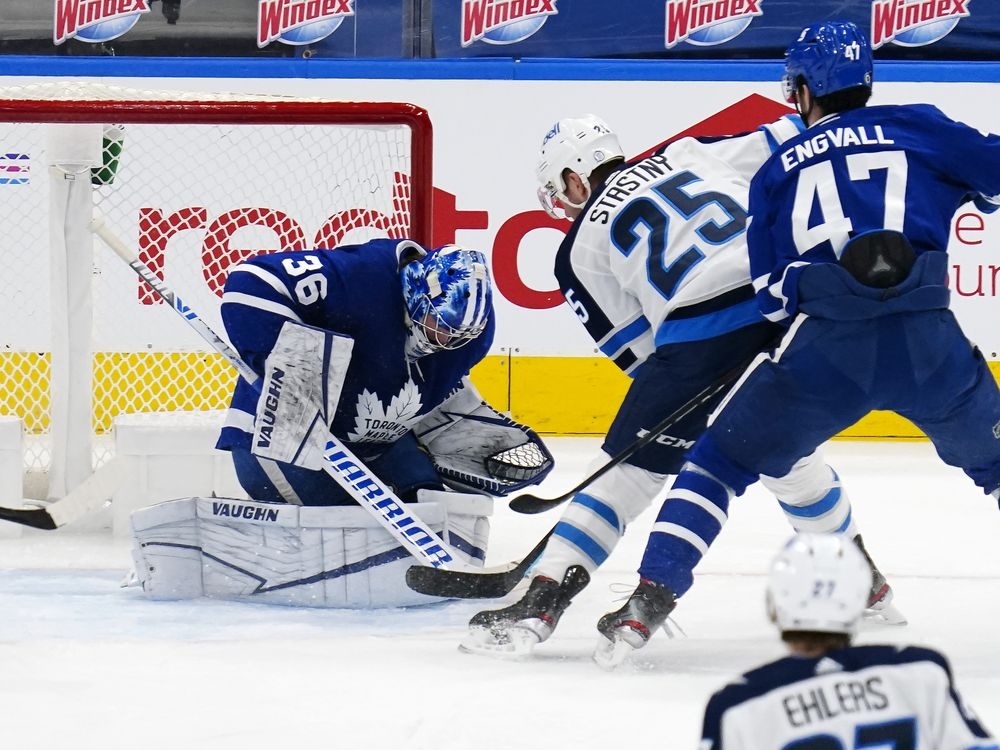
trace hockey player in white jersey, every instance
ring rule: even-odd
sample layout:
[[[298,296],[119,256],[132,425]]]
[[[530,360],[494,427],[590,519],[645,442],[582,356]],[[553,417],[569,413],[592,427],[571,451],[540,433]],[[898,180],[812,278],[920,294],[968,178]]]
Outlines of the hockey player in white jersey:
[[[574,222],[556,256],[555,271],[562,293],[600,349],[633,380],[592,468],[604,464],[724,374],[736,370],[776,342],[780,328],[764,320],[754,300],[745,241],[748,180],[778,145],[803,129],[798,117],[786,117],[743,135],[712,139],[682,138],[637,161],[626,162],[617,136],[600,117],[586,115],[560,120],[544,137],[538,169],[539,199],[552,216],[563,213]],[[681,468],[686,451],[706,428],[708,416],[722,398],[721,392],[572,498],[534,570],[535,575],[523,599],[506,608],[480,612],[471,619],[465,650],[523,654],[550,636],[572,598],[588,584],[592,572],[606,560],[630,523],[646,508]],[[803,457],[784,478],[763,478],[796,530],[847,533],[860,540],[848,499],[835,472],[816,453]],[[676,522],[663,529],[690,544],[692,559],[704,554],[725,519],[714,505],[679,502]],[[869,602],[888,621],[903,621],[890,605],[892,590],[872,562],[875,580]]]
[[[749,671],[714,694],[706,706],[700,750],[817,750],[877,747],[922,750],[998,750],[998,746],[959,696],[947,658],[933,649],[892,645],[852,646],[851,641],[865,607],[872,576],[866,561],[849,537],[841,534],[798,534],[785,545],[772,564],[766,595],[768,615],[780,631],[791,655]]]

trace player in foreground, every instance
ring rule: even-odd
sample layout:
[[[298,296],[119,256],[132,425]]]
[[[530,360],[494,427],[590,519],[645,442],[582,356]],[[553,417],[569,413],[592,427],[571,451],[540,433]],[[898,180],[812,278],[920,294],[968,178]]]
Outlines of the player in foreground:
[[[555,273],[564,296],[600,349],[633,379],[592,469],[605,462],[728,371],[736,370],[775,342],[782,328],[763,319],[755,303],[746,250],[747,182],[777,144],[800,133],[798,117],[783,118],[744,135],[720,139],[683,138],[645,158],[627,164],[617,136],[600,118],[589,115],[560,120],[543,139],[538,172],[542,205],[555,217],[557,204],[574,223],[557,253]],[[536,575],[521,600],[503,609],[481,612],[472,618],[465,650],[522,654],[549,638],[572,598],[587,585],[594,570],[605,561],[627,528],[681,469],[686,451],[705,428],[708,416],[723,396],[710,399],[659,437],[572,498],[534,571]],[[782,475],[765,479],[795,530],[846,532],[860,540],[849,501],[835,472],[812,450]],[[678,496],[656,529],[684,547],[692,562],[705,552],[726,519],[726,507],[699,497],[702,481],[693,476],[686,496]],[[892,590],[872,563],[875,578],[869,604],[889,621],[903,621],[891,604]],[[693,581],[689,576],[679,588],[686,589]]]
[[[923,750],[999,750],[997,745],[958,694],[946,656],[927,648],[882,645],[858,646],[850,645],[866,603],[871,574],[865,558],[846,535],[798,534],[787,543],[771,565],[766,597],[768,617],[779,629],[790,655],[747,672],[714,694],[706,706],[700,750],[831,749],[878,747]]]
[[[809,129],[781,146],[753,178],[750,191],[749,255],[758,303],[767,318],[788,327],[776,354],[756,363],[733,390],[706,433],[697,441],[666,499],[639,568],[640,584],[623,607],[599,620],[600,650],[642,647],[668,615],[685,588],[698,558],[687,544],[660,530],[677,497],[723,509],[760,476],[779,473],[873,409],[896,411],[924,431],[945,463],[961,468],[987,495],[1000,496],[1000,391],[981,353],[965,336],[949,307],[947,246],[952,217],[960,205],[973,198],[980,208],[992,209],[1000,190],[1000,135],[987,135],[950,119],[930,105],[866,106],[872,91],[873,63],[868,41],[853,23],[833,21],[806,27],[787,52],[783,87]]]
[[[371,524],[350,493],[322,469],[326,434],[333,433],[404,501],[438,504],[420,518],[441,528],[443,537],[468,563],[481,565],[486,553],[491,503],[484,495],[501,495],[541,479],[552,466],[551,457],[533,431],[504,417],[486,404],[468,379],[468,373],[489,351],[495,328],[490,274],[483,253],[451,245],[428,251],[414,241],[383,239],[337,249],[265,254],[236,266],[229,274],[222,299],[222,318],[231,343],[244,361],[265,380],[262,391],[239,379],[217,447],[231,452],[239,480],[253,502],[250,507],[215,502],[197,512],[197,524],[186,517],[138,519],[150,527],[142,533],[138,569],[146,591],[176,591],[170,560],[183,539],[170,539],[171,533],[195,535],[186,543],[223,562],[211,576],[222,595],[233,593],[322,605],[327,601],[395,604],[430,601],[404,587],[402,572],[413,561],[395,538]],[[263,503],[291,506],[334,506],[307,513],[295,507],[276,509]],[[383,590],[382,572],[394,563],[387,590]],[[366,491],[361,481],[352,492]]]

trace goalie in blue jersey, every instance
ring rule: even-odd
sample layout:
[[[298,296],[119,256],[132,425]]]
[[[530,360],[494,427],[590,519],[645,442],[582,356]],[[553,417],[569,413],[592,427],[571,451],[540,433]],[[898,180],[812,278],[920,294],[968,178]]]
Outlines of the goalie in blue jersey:
[[[404,500],[415,500],[418,489],[442,489],[445,479],[482,492],[505,494],[522,485],[515,475],[490,476],[486,459],[511,445],[486,441],[476,464],[461,459],[473,453],[472,445],[456,454],[455,432],[474,440],[467,430],[485,423],[477,419],[447,421],[446,414],[472,415],[484,402],[466,376],[488,354],[495,330],[491,280],[484,254],[452,245],[429,252],[410,240],[375,240],[365,244],[328,250],[266,254],[235,267],[228,277],[222,301],[223,323],[235,348],[249,365],[263,374],[265,361],[279,350],[284,325],[308,325],[329,332],[334,343],[349,341],[350,352],[336,354],[345,347],[330,346],[331,357],[313,361],[316,379],[326,393],[326,427],[336,435]],[[261,433],[271,419],[257,391],[242,380],[236,386],[230,412],[217,447],[231,451],[240,482],[253,499],[307,505],[344,505],[355,501],[313,461],[277,462],[258,456]],[[541,444],[534,434],[489,409],[489,417],[509,440]]]
[[[759,748],[919,748],[923,750],[998,750],[998,746],[957,692],[948,658],[931,648],[896,645],[851,645],[860,621],[870,583],[870,572],[862,554],[845,535],[798,534],[786,544],[772,562],[766,592],[767,615],[780,631],[790,655],[748,671],[715,693],[706,705],[700,750],[755,750]]]
[[[540,481],[552,467],[552,457],[536,434],[490,407],[472,385],[468,373],[490,350],[495,328],[490,272],[483,253],[450,244],[430,251],[409,239],[378,239],[356,246],[260,255],[231,269],[224,290],[221,312],[227,335],[242,359],[262,378],[263,387],[239,379],[217,447],[231,453],[237,476],[251,503],[295,506],[288,511],[214,503],[198,511],[194,527],[186,517],[139,519],[149,527],[140,539],[140,576],[147,591],[177,592],[171,570],[178,549],[186,545],[203,551],[202,566],[223,562],[216,574],[201,576],[207,594],[232,598],[246,592],[265,601],[264,590],[285,602],[335,606],[388,606],[431,601],[405,587],[402,574],[412,561],[399,540],[377,526],[356,502],[359,485],[346,489],[323,470],[326,436],[332,433],[404,502],[413,502],[421,519],[435,527],[465,564],[481,566],[486,555],[491,499]],[[296,516],[297,506],[323,506]],[[206,543],[218,544],[209,555]]]
[[[868,41],[853,23],[832,21],[806,27],[787,51],[783,86],[809,129],[783,144],[751,180],[748,249],[757,302],[767,318],[788,328],[776,352],[749,369],[705,434],[698,440],[662,506],[639,569],[640,584],[624,606],[600,619],[601,651],[615,651],[614,663],[645,643],[663,623],[688,585],[701,552],[682,540],[659,530],[676,522],[676,514],[692,501],[715,511],[698,522],[704,538],[712,540],[722,527],[716,519],[758,476],[781,474],[816,447],[874,410],[893,410],[924,430],[945,463],[961,468],[986,495],[1000,496],[1000,391],[980,351],[966,338],[949,307],[947,248],[952,217],[962,204],[973,199],[981,210],[995,210],[1000,192],[1000,138],[952,120],[930,105],[866,106],[872,92],[873,64]]]

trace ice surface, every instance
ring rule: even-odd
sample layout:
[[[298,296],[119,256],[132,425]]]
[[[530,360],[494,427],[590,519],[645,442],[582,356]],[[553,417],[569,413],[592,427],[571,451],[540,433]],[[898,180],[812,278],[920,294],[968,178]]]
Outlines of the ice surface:
[[[405,610],[363,611],[313,610],[205,600],[158,604],[118,585],[129,565],[128,544],[98,532],[24,530],[19,538],[0,538],[0,736],[5,747],[24,749],[234,750],[334,748],[480,750],[529,747],[604,750],[614,747],[696,748],[705,698],[738,672],[784,653],[763,611],[764,570],[789,530],[773,499],[757,487],[732,504],[730,521],[697,572],[695,585],[674,613],[688,637],[670,640],[661,633],[615,673],[604,673],[591,662],[596,620],[631,590],[654,508],[636,521],[620,547],[566,614],[554,636],[527,661],[507,662],[458,652],[466,620],[488,602],[455,602]],[[868,547],[896,590],[896,600],[911,622],[904,628],[865,628],[859,642],[917,643],[941,649],[950,657],[961,693],[995,734],[1000,731],[1000,512],[962,473],[944,466],[927,443],[833,442],[825,450],[849,491]],[[503,508],[495,515],[489,565],[521,557],[555,521],[559,512],[520,517]],[[581,479],[598,444],[594,439],[552,439],[558,468],[536,494],[554,496]]]

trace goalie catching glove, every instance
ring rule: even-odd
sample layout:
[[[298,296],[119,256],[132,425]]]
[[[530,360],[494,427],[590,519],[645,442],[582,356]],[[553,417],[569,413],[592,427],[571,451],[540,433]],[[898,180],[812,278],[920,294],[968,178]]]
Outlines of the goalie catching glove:
[[[472,491],[502,496],[540,482],[554,467],[553,457],[537,434],[529,428],[512,420],[494,409],[484,401],[467,376],[445,401],[426,416],[414,429],[418,441],[430,455],[435,467],[447,485],[460,491]]]

